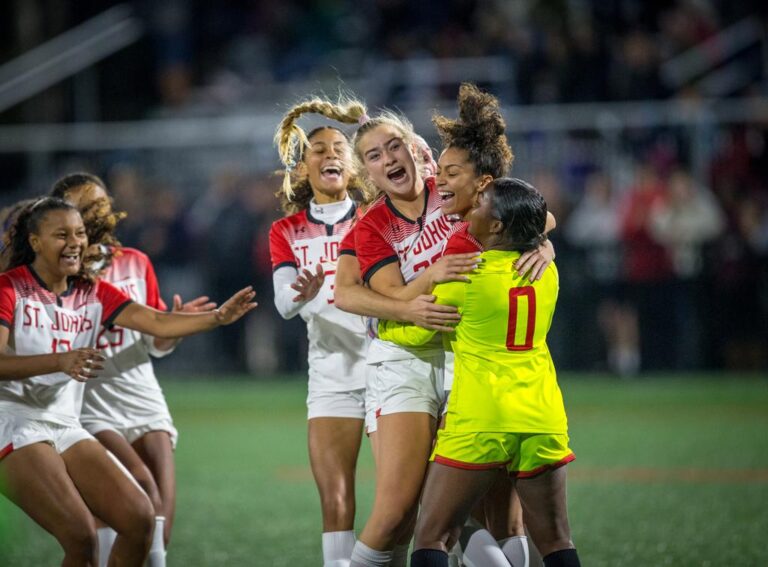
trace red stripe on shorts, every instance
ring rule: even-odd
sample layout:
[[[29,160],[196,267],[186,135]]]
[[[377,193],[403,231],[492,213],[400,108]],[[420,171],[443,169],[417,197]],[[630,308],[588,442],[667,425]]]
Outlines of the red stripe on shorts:
[[[440,464],[456,468],[467,470],[490,470],[505,467],[506,463],[505,462],[485,463],[469,463],[453,460],[442,456],[436,455],[434,461]]]
[[[539,475],[546,471],[555,469],[565,465],[575,460],[575,454],[571,453],[559,462],[548,465],[544,465],[530,471],[516,472],[509,473],[519,479],[531,478]]]
[[[9,444],[4,447],[4,448],[0,449],[0,460],[2,459],[9,454],[14,450],[13,444],[9,442]]]

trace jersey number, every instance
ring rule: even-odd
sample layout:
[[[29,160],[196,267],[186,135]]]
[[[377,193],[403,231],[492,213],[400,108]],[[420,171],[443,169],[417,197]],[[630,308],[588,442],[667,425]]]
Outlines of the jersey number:
[[[536,304],[535,288],[529,286],[518,288],[513,288],[509,290],[509,313],[506,345],[508,350],[513,351],[520,351],[531,350],[533,347],[533,338],[535,326]],[[527,298],[527,317],[524,343],[520,344],[515,342],[517,333],[518,323],[518,315],[520,300],[521,296]]]
[[[71,351],[72,349],[71,345],[71,341],[66,339],[58,339],[54,338],[52,341],[51,351],[54,353],[61,352]]]
[[[105,328],[102,329],[97,338],[97,348],[104,349],[111,347],[116,348],[123,344],[124,336],[124,329],[120,327],[113,327],[110,331]]]

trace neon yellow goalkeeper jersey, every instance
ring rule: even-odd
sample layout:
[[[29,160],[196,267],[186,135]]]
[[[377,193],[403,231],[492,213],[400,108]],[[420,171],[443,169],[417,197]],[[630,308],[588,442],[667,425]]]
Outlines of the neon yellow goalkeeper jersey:
[[[482,253],[483,263],[470,275],[471,283],[455,282],[437,285],[434,291],[438,303],[457,306],[462,317],[450,342],[455,354],[455,376],[449,402],[445,428],[450,431],[495,431],[560,434],[567,433],[567,420],[554,366],[546,342],[546,336],[551,324],[559,289],[558,273],[554,263],[547,268],[541,280],[532,283],[518,275],[513,264],[521,255],[517,252],[490,250]],[[412,325],[382,320],[379,326],[379,338],[407,346],[414,346],[428,342],[436,332]]]

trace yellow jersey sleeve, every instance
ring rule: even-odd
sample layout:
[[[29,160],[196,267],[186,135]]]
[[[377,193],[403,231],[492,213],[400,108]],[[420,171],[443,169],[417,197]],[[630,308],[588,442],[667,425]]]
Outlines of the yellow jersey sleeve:
[[[383,320],[378,323],[378,338],[387,341],[403,346],[419,346],[429,343],[438,331],[423,328],[410,323]],[[444,305],[452,305],[458,307],[461,314],[463,298],[466,284],[462,282],[450,282],[437,285],[432,294],[436,296],[436,303]]]

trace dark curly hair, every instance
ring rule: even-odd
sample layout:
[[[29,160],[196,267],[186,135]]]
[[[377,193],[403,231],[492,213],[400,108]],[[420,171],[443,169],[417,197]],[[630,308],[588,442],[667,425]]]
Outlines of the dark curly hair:
[[[503,177],[510,170],[514,157],[513,153],[507,142],[505,131],[506,125],[500,110],[498,99],[492,95],[481,91],[474,84],[464,83],[460,87],[458,97],[459,114],[458,119],[452,119],[442,116],[433,116],[433,121],[445,148],[457,148],[466,150],[477,174],[482,175],[487,174],[494,178]]]
[[[90,249],[83,261],[86,271],[98,272],[110,265],[115,254],[119,254],[122,245],[114,234],[117,224],[126,217],[127,213],[121,211],[117,212],[113,211],[111,197],[96,199],[84,205],[80,210],[86,229],[89,245],[99,245],[98,250],[94,248]],[[66,200],[70,192],[92,184],[108,192],[106,185],[100,177],[86,172],[76,172],[64,176],[54,183],[50,193],[51,196]]]

